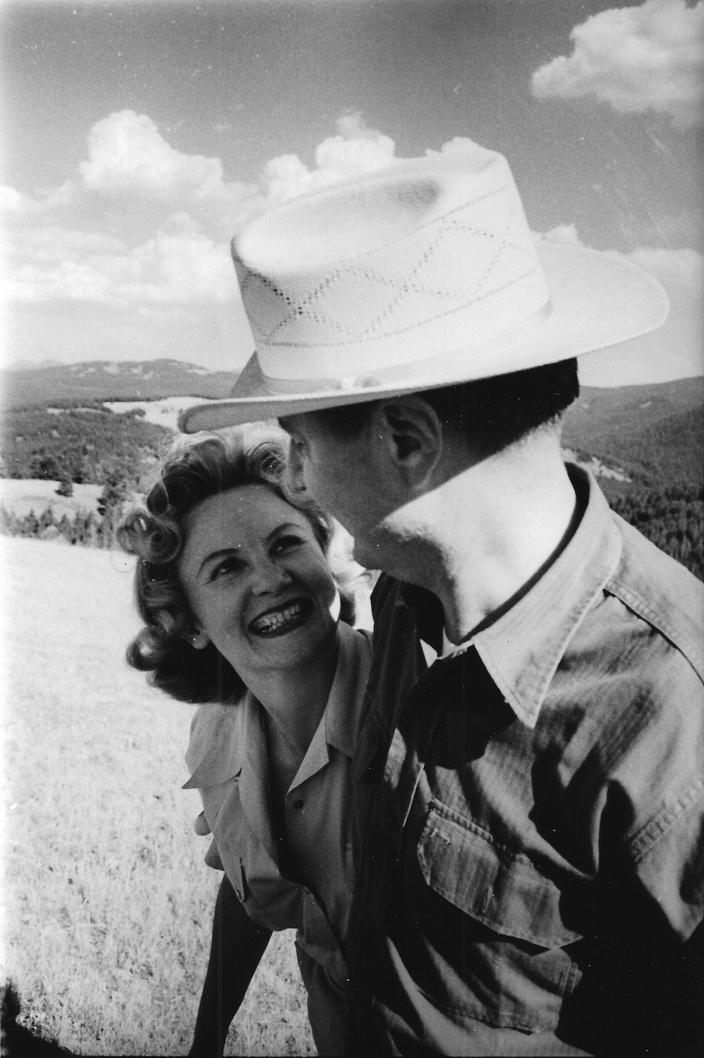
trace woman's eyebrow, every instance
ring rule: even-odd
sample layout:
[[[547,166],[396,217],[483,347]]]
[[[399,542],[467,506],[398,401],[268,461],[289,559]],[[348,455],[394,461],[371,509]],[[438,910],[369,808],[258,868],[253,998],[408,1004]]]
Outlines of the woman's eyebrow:
[[[240,550],[239,545],[219,549],[209,553],[203,558],[198,568],[197,573],[199,575],[209,563],[220,558],[234,554],[235,554]]]
[[[267,537],[267,542],[271,540],[283,531],[284,532],[293,530],[299,532],[303,529],[297,522],[286,522],[280,524],[269,533]]]

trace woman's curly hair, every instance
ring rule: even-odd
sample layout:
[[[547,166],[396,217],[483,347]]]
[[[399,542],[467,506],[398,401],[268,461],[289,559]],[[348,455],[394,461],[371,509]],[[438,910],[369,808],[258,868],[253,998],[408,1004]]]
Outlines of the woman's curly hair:
[[[135,591],[138,610],[145,625],[128,646],[126,657],[130,665],[149,674],[150,683],[174,697],[191,703],[212,701],[229,702],[238,700],[246,689],[241,679],[210,641],[204,649],[196,649],[188,639],[196,632],[194,617],[178,574],[178,561],[185,543],[184,518],[198,503],[225,489],[261,483],[307,516],[321,549],[326,550],[333,532],[333,524],[317,505],[287,492],[284,482],[286,453],[284,437],[273,430],[237,429],[177,440],[160,467],[157,479],[146,494],[145,505],[128,513],[118,529],[118,540],[125,551],[136,556]]]

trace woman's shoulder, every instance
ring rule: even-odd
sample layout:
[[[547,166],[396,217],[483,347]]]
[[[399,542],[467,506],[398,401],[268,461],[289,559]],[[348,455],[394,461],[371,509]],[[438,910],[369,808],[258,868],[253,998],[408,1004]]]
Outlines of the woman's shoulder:
[[[229,763],[244,740],[244,710],[241,702],[224,704],[220,703],[208,703],[200,705],[196,711],[191,723],[189,743],[185,755],[187,765],[192,772],[197,772],[206,761],[211,761],[211,768],[218,772],[222,769],[217,765]]]

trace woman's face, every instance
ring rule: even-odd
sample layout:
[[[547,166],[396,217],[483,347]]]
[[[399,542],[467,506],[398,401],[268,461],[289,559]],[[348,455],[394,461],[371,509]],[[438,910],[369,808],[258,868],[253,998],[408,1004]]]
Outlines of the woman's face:
[[[186,542],[179,561],[179,575],[199,627],[247,684],[249,673],[294,669],[334,642],[335,621],[330,610],[336,600],[336,588],[326,560],[307,517],[264,485],[256,484],[233,488],[205,499],[189,512],[185,522]]]

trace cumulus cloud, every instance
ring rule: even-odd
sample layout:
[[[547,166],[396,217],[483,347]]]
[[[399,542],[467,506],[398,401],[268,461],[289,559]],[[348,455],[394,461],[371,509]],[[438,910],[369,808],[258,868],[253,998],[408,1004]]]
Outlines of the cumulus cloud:
[[[6,281],[10,296],[19,302],[76,301],[101,303],[114,307],[139,307],[152,304],[212,304],[231,300],[235,286],[227,246],[213,242],[201,233],[159,233],[137,246],[130,249],[118,240],[68,231],[45,231],[34,233],[26,249],[25,259],[14,268]]]
[[[260,180],[262,195],[261,209],[265,207],[266,203],[270,201],[284,201],[310,189],[312,182],[311,172],[301,159],[296,154],[284,154],[276,157],[268,161],[263,168]]]
[[[557,243],[576,245],[582,245],[576,226],[572,223],[566,223],[557,226],[545,233],[536,233],[535,237],[538,242],[542,240]]]
[[[266,163],[256,184],[226,181],[220,159],[188,154],[171,147],[151,118],[126,109],[109,115],[92,126],[87,137],[87,158],[79,162],[74,177],[32,198],[9,187],[0,188],[0,201],[10,237],[5,294],[21,303],[80,301],[122,307],[133,306],[137,312],[154,305],[217,304],[236,300],[236,286],[229,254],[229,240],[235,230],[252,215],[309,190],[390,164],[396,152],[393,139],[367,126],[357,111],[340,116],[335,134],[319,143],[310,169],[297,155],[281,155]],[[122,224],[121,238],[113,234]],[[127,235],[130,220],[133,239]],[[145,225],[152,226],[145,239]]]
[[[668,288],[676,287],[690,295],[699,303],[704,287],[704,256],[699,252],[691,248],[676,248],[640,247],[626,252],[611,250],[603,251],[610,256],[623,259],[635,264],[654,275]],[[575,224],[562,224],[544,233],[533,233],[536,240],[554,242],[585,247]]]
[[[366,127],[362,115],[358,112],[351,112],[344,115],[338,119],[337,126],[338,134],[325,140],[316,148],[315,156],[317,169],[326,173],[327,178],[341,179],[357,175],[387,166],[395,159],[395,144],[393,139],[377,130]]]
[[[148,116],[125,110],[102,119],[93,126],[88,137],[88,159],[79,164],[80,177],[87,189],[115,195],[144,194],[161,198],[178,198],[189,195],[203,196],[214,189],[219,189],[224,185],[222,165],[219,159],[179,152],[169,145],[159,132],[157,126]]]
[[[31,203],[31,199],[15,189],[6,185],[0,185],[0,210],[9,215],[18,213],[27,210]]]
[[[675,249],[657,248],[638,248],[630,254],[632,261],[659,278],[664,285],[671,288],[676,285],[694,298],[699,306],[704,285],[704,258],[701,253],[690,248]]]
[[[630,261],[654,275],[666,286],[675,285],[695,296],[699,296],[704,288],[704,258],[700,252],[690,248],[677,248],[640,247],[628,252],[612,250],[603,251],[610,256]],[[534,237],[538,242],[543,241],[586,247],[574,223],[565,223],[557,226],[544,233],[534,233]]]
[[[390,165],[395,160],[395,143],[390,137],[375,129],[367,128],[360,112],[348,112],[337,120],[337,134],[327,138],[318,145],[315,152],[315,166],[310,170],[297,155],[287,154],[276,157],[267,162],[262,171],[260,182],[262,197],[261,207],[265,208],[277,202],[288,200],[305,192]]]
[[[684,0],[647,0],[642,6],[613,8],[594,15],[575,27],[570,34],[573,50],[571,55],[557,57],[534,72],[531,81],[532,93],[538,98],[574,99],[591,95],[622,113],[651,111],[666,115],[676,127],[683,130],[701,123],[704,115],[704,1],[689,7]]]
[[[47,226],[34,229],[26,229],[23,234],[23,248],[25,253],[47,262],[58,260],[73,259],[83,256],[121,253],[126,252],[126,246],[123,241],[112,235],[101,232],[78,230],[56,226]]]
[[[140,297],[148,301],[188,303],[229,302],[232,298],[235,285],[228,247],[214,243],[201,233],[172,235],[160,233],[136,250],[132,256],[139,266],[140,286],[126,292],[128,297]],[[154,275],[154,281],[145,285],[144,277]]]
[[[78,181],[82,195],[103,204],[127,204],[132,212],[141,208],[189,211],[201,217],[204,223],[223,233],[230,232],[233,222],[256,207],[257,187],[243,182],[225,180],[220,158],[186,153],[175,149],[164,137],[153,120],[146,115],[125,110],[113,113],[97,122],[90,130],[87,141],[88,157],[78,165]]]

